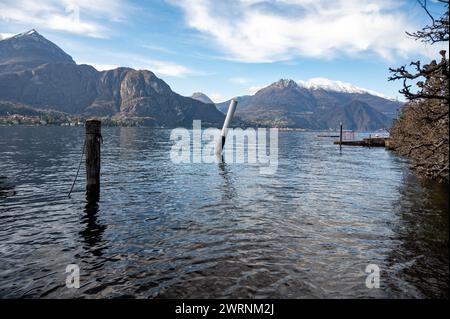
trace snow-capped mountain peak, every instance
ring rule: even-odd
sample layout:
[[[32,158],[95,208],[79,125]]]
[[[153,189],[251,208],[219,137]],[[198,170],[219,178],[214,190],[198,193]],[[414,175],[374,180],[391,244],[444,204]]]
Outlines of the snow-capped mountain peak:
[[[331,91],[347,93],[355,93],[362,94],[366,93],[383,98],[395,101],[397,99],[390,97],[388,97],[378,92],[363,88],[355,86],[352,84],[341,81],[337,81],[324,78],[313,78],[306,81],[302,80],[297,81],[298,85],[311,90],[316,90],[321,89]]]
[[[294,81],[290,79],[280,79],[280,80],[272,84],[271,86],[281,88],[293,88],[298,87],[298,84]]]
[[[39,33],[34,29],[32,29],[24,33],[24,35],[31,35]]]
[[[40,34],[34,29],[32,29],[26,32],[15,35],[14,38],[18,38],[26,36],[31,36],[35,35],[37,36]]]

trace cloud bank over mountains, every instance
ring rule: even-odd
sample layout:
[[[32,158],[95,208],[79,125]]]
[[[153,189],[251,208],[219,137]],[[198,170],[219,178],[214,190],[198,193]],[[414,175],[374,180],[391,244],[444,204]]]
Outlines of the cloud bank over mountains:
[[[3,0],[0,4],[0,20],[5,20],[13,23],[26,24],[38,27],[42,29],[47,29],[61,31],[97,38],[109,38],[111,34],[111,29],[107,26],[112,23],[123,22],[134,12],[135,8],[128,1],[122,0],[97,0],[93,1],[87,0],[42,0],[38,1],[28,0]]]
[[[415,53],[424,54],[424,44],[412,41],[405,34],[406,30],[417,30],[416,26],[403,6],[406,2],[394,0],[381,0],[376,2],[368,0],[284,0],[273,1],[253,0],[216,1],[210,0],[169,0],[170,3],[182,9],[185,15],[186,24],[217,43],[226,53],[226,58],[247,62],[270,62],[288,60],[299,56],[330,59],[341,55],[354,56],[361,54],[371,54],[389,60],[399,57],[405,58]]]

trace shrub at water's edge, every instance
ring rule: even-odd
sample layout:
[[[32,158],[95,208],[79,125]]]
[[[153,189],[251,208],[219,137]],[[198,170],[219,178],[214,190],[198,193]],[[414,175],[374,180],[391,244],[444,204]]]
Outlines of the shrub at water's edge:
[[[402,113],[391,129],[391,147],[399,153],[411,159],[411,166],[421,176],[448,183],[449,179],[449,64],[447,52],[443,50],[440,53],[440,61],[433,60],[428,64],[421,65],[421,61],[411,62],[409,68],[403,66],[390,70],[393,74],[389,80],[403,80],[403,88],[399,91],[410,101],[403,109]],[[426,26],[421,30],[414,33],[406,33],[412,38],[428,44],[449,44],[449,0],[438,0],[445,5],[446,11],[441,17],[435,18],[431,15],[426,2],[418,1],[431,19],[431,24]],[[412,91],[412,87],[418,87],[417,92]]]
[[[449,119],[448,115],[449,107],[447,103],[441,100],[427,100],[425,101],[412,101],[405,106],[403,114],[396,122],[391,130],[391,145],[398,153],[411,159],[411,167],[421,176],[448,183],[449,179],[449,142],[448,138],[449,130]]]

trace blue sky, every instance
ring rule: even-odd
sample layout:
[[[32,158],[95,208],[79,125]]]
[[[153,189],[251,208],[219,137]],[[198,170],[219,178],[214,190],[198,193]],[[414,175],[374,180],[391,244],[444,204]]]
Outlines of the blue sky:
[[[416,31],[429,20],[415,0],[271,0],[156,0],[142,1],[120,0],[0,0],[0,35],[4,38],[33,28],[57,44],[74,58],[77,63],[88,63],[101,70],[122,66],[152,70],[178,93],[189,96],[196,91],[204,92],[217,102],[236,96],[248,94],[281,78],[304,80],[318,77],[343,81],[393,97],[402,97],[397,93],[401,82],[387,82],[388,68],[419,59],[427,61],[442,48],[423,45],[407,37],[404,30]],[[431,12],[439,14],[444,8],[429,0]]]

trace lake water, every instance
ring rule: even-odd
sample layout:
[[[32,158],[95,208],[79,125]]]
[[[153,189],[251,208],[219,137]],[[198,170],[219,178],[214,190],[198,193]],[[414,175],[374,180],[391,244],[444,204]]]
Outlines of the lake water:
[[[170,159],[170,131],[146,128],[103,128],[101,192],[99,202],[85,199],[83,166],[71,197],[67,196],[79,162],[84,139],[84,127],[0,127],[0,298],[98,298],[102,297],[171,298],[245,297],[252,298],[424,298],[449,296],[448,207],[448,187],[421,183],[409,172],[405,161],[382,148],[344,147],[341,153],[331,138],[319,138],[315,132],[279,132],[279,165],[275,175],[261,175],[257,164],[174,164]],[[67,289],[65,268],[69,263],[80,266],[80,289]],[[380,270],[380,289],[367,289],[365,268],[370,264],[377,264]]]

